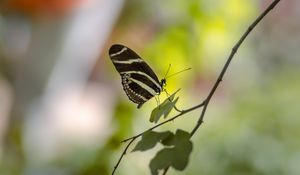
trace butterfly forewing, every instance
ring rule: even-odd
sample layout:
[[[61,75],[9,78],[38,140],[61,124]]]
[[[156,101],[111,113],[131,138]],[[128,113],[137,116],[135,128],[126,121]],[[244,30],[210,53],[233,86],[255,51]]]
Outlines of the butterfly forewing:
[[[156,75],[153,71],[144,60],[133,51],[125,46],[117,44],[110,47],[109,54],[111,59],[115,67],[121,76],[123,88],[127,95],[130,100],[138,104],[138,108],[144,103],[150,99],[155,95],[159,94],[162,89],[161,85]]]

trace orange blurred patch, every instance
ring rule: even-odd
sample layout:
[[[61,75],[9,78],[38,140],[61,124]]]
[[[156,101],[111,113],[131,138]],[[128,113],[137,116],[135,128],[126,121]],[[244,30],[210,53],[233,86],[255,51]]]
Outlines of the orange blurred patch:
[[[68,13],[79,5],[79,3],[83,2],[85,0],[6,0],[4,3],[4,10],[10,12],[22,13],[22,14],[31,16],[35,17],[40,16],[60,16]]]

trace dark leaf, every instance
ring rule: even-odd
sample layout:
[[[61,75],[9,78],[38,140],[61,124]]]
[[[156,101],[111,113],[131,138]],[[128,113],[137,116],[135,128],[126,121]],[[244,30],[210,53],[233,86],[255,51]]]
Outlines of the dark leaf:
[[[148,131],[142,135],[142,139],[140,140],[132,151],[144,151],[153,148],[156,144],[170,135],[173,135],[173,133],[169,131],[163,132]]]
[[[161,140],[161,143],[166,146],[176,145],[175,144],[175,138],[173,133],[172,135],[170,135]]]
[[[173,145],[173,147],[169,148],[165,148],[159,151],[156,155],[151,161],[149,166],[150,166],[151,171],[152,175],[157,175],[159,170],[162,170],[169,166],[170,166],[177,170],[184,170],[188,163],[189,157],[193,146],[191,141],[190,140],[190,135],[188,132],[181,130],[177,130],[175,135],[169,135],[162,140],[163,145],[169,145],[167,146]]]
[[[151,161],[149,167],[150,165],[151,174],[153,175],[157,175],[159,170],[161,170],[171,165],[172,165],[173,159],[173,155],[176,154],[174,148],[165,148],[161,150],[156,154],[156,155]]]
[[[190,135],[188,132],[181,130],[177,130],[177,131],[174,137],[175,137],[175,147],[174,147],[176,154],[174,154],[174,157],[172,167],[178,170],[184,170],[188,163],[189,157],[193,146],[191,141],[190,140]]]

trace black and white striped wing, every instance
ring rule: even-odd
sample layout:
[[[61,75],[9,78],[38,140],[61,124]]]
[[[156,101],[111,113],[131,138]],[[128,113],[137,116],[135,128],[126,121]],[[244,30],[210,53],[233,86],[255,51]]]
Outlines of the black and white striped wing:
[[[109,50],[109,54],[112,61],[116,69],[119,73],[121,77],[122,81],[123,88],[127,95],[130,100],[138,104],[138,108],[140,108],[142,104],[151,99],[155,95],[159,95],[162,90],[161,85],[156,75],[153,71],[147,64],[144,60],[133,51],[125,46],[117,44],[111,46]]]

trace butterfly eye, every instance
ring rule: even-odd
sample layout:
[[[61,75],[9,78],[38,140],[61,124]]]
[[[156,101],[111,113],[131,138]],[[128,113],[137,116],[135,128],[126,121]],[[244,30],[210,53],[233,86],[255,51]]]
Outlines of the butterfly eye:
[[[161,81],[161,85],[162,87],[166,86],[166,79],[162,79]]]

